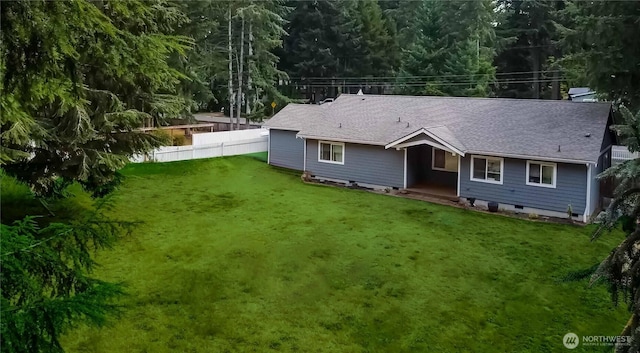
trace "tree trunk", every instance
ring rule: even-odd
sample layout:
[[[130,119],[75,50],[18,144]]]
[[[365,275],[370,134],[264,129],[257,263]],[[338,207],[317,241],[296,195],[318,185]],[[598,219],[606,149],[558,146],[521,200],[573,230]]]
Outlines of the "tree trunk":
[[[552,99],[555,100],[559,100],[561,99],[560,92],[560,75],[559,68],[556,68],[556,72],[555,70],[553,74],[552,89]]]
[[[232,27],[231,6],[230,2],[228,12],[228,61],[229,59],[228,68],[228,72],[229,76],[228,81],[229,108],[230,120],[229,126],[229,130],[233,130],[234,104],[233,79],[232,40]]]
[[[255,92],[252,93],[252,74],[253,52],[253,30],[252,21],[249,22],[248,45],[248,49],[247,72],[247,89],[245,105],[246,120],[245,121],[245,128],[248,129],[250,125],[249,121],[249,117],[251,114],[251,105],[254,103],[252,98],[255,94]]]
[[[533,82],[533,98],[538,99],[540,98],[540,48],[535,46],[532,50],[532,60]],[[534,44],[537,46],[538,41],[534,41]]]
[[[245,20],[242,16],[240,39],[239,44],[240,45],[239,49],[240,51],[238,60],[237,71],[238,90],[237,91],[237,111],[236,126],[239,131],[240,127],[240,120],[242,104],[242,98],[244,66],[244,42],[245,24]]]

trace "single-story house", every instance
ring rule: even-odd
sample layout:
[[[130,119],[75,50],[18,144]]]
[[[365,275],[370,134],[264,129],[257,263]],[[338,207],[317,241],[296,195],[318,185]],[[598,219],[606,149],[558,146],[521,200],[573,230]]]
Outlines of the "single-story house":
[[[612,112],[610,103],[577,103],[569,101],[382,95],[353,95],[343,94],[331,103],[321,105],[289,104],[263,126],[269,129],[268,161],[271,165],[304,171],[316,179],[383,189],[435,188],[448,190],[457,197],[474,201],[477,206],[496,201],[502,209],[525,213],[566,218],[569,209],[576,220],[587,221],[599,207],[600,201],[598,174],[611,165],[610,149],[615,137],[609,128]]]

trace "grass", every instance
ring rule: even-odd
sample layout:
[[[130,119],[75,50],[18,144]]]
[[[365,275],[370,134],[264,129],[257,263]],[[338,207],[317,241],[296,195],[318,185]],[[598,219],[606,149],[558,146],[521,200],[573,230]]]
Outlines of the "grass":
[[[126,283],[129,295],[121,300],[126,312],[105,328],[80,327],[66,336],[63,343],[69,352],[320,352],[549,352],[566,351],[560,340],[568,331],[583,335],[618,335],[628,316],[624,307],[614,308],[604,286],[589,288],[587,281],[568,282],[561,279],[600,261],[622,237],[614,233],[592,244],[589,227],[537,223],[360,191],[303,184],[298,174],[274,168],[252,158],[236,157],[160,164],[135,164],[125,168],[126,181],[114,197],[116,217],[146,222],[113,250],[99,253],[99,278]]]

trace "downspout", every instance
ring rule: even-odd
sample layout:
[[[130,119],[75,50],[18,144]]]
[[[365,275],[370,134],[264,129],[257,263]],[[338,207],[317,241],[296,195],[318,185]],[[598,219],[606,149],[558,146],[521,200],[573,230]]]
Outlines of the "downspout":
[[[271,144],[270,131],[269,129],[268,140],[268,161],[267,161],[270,166],[270,157],[271,155],[270,150]]]
[[[306,172],[306,168],[307,154],[307,141],[305,138],[301,138],[303,139],[303,153],[304,157],[303,164],[303,173]]]
[[[404,189],[408,188],[407,187],[407,154],[408,148],[404,148],[404,184]]]
[[[457,192],[456,196],[459,197],[460,197],[460,190],[461,172],[461,158],[460,154],[458,154],[458,158],[457,183]]]
[[[587,223],[587,219],[590,214],[591,189],[592,169],[592,165],[588,163],[587,164],[587,188],[586,197],[585,210],[583,215],[583,219],[584,223]]]

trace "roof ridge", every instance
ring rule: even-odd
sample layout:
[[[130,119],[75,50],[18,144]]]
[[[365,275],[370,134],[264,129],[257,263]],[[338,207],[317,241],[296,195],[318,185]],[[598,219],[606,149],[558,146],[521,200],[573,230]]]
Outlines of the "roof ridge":
[[[386,95],[382,94],[366,94],[363,96],[359,96],[355,94],[343,93],[336,99],[336,101],[342,96],[363,98],[370,97],[390,97],[405,98],[422,99],[429,98],[434,99],[471,100],[504,100],[508,101],[531,102],[557,103],[566,104],[589,103],[593,104],[594,103],[611,105],[612,102],[603,101],[601,102],[577,102],[569,100],[556,100],[544,99],[522,98],[496,97],[475,97],[453,96],[438,96],[424,95],[420,96],[414,95],[400,95],[390,94]]]

